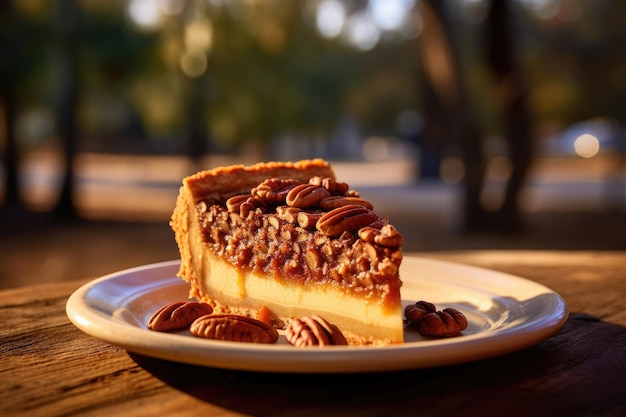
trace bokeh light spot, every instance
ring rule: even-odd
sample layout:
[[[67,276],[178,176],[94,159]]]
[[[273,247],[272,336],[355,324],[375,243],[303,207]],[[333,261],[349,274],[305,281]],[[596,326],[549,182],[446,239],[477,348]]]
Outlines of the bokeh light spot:
[[[204,74],[207,68],[208,64],[208,60],[206,54],[201,50],[195,50],[186,50],[182,55],[180,61],[180,65],[182,70],[185,75],[191,78],[195,78],[199,77]]]
[[[454,184],[460,183],[463,179],[465,175],[465,165],[462,159],[458,157],[447,157],[442,160],[440,167],[440,177],[445,183]]]
[[[600,144],[598,138],[590,134],[583,134],[575,139],[574,144],[574,148],[577,155],[584,158],[590,158],[594,156],[599,152],[600,148]]]
[[[340,34],[344,26],[346,15],[345,5],[337,0],[323,0],[320,4],[317,10],[316,19],[316,25],[318,30],[321,35],[327,38],[334,38]]]

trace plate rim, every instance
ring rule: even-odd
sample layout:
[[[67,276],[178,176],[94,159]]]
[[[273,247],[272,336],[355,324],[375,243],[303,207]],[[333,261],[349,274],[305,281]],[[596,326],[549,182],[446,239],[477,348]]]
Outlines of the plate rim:
[[[403,260],[404,270],[416,263],[430,267],[441,268],[460,274],[467,274],[470,278],[464,286],[477,289],[485,293],[492,293],[480,285],[487,280],[507,278],[504,282],[514,286],[521,284],[528,291],[548,296],[552,305],[543,305],[545,313],[515,326],[495,331],[464,335],[458,338],[439,339],[377,347],[365,346],[332,346],[321,349],[296,349],[288,345],[247,344],[183,337],[178,334],[156,332],[116,321],[86,303],[85,298],[88,292],[113,280],[122,280],[126,277],[146,276],[154,281],[157,287],[159,283],[170,282],[175,285],[189,285],[176,276],[181,260],[172,260],[137,266],[110,273],[85,283],[71,294],[66,303],[66,313],[70,321],[84,333],[110,344],[122,347],[129,351],[161,359],[196,365],[238,370],[289,373],[346,373],[392,371],[436,367],[476,361],[519,351],[534,345],[554,335],[565,323],[569,315],[566,302],[560,295],[542,284],[514,275],[477,266],[414,255],[406,255]],[[454,277],[437,281],[459,284]],[[142,335],[135,338],[129,337],[128,332]],[[280,362],[274,358],[280,354]]]

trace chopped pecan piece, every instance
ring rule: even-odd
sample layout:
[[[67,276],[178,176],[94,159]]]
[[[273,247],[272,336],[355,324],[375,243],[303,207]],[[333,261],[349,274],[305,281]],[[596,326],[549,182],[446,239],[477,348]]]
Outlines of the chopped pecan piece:
[[[343,334],[338,328],[321,317],[313,314],[312,316],[291,320],[286,331],[286,338],[289,343],[297,347],[340,345],[346,345],[348,344]]]
[[[316,226],[318,220],[322,217],[323,213],[314,213],[302,211],[297,214],[297,221],[299,226],[305,229],[311,230],[315,230]]]
[[[298,214],[302,211],[301,209],[296,207],[283,206],[279,206],[276,208],[276,212],[279,218],[289,223],[293,224],[297,223],[297,218]]]
[[[272,316],[271,310],[264,305],[262,306],[261,306],[257,312],[256,317],[257,320],[261,321],[270,325],[271,325],[271,314]]]
[[[400,233],[394,226],[388,224],[383,226],[380,230],[375,228],[376,227],[369,226],[361,228],[358,233],[361,239],[366,242],[375,243],[382,246],[393,248],[400,247],[403,242],[403,237]]]

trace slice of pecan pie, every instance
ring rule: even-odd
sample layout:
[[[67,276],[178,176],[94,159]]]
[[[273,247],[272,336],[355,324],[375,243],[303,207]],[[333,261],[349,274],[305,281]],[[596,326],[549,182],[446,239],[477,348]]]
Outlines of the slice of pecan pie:
[[[383,344],[404,342],[400,287],[399,268],[402,258],[402,236],[386,219],[378,216],[369,202],[363,199],[346,184],[336,180],[329,162],[318,159],[297,162],[272,162],[246,166],[239,165],[200,172],[183,180],[171,223],[181,255],[180,276],[191,284],[190,296],[211,304],[216,312],[239,314],[255,317],[260,311],[269,316],[274,327],[284,328],[291,319],[316,314],[335,324],[344,334],[350,344]]]

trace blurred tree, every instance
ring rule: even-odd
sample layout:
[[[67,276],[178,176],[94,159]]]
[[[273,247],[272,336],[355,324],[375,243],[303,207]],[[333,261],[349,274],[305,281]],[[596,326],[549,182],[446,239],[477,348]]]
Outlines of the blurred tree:
[[[18,166],[18,149],[15,128],[15,123],[17,111],[17,102],[16,91],[18,84],[18,77],[21,65],[20,41],[23,34],[20,23],[16,17],[12,2],[1,2],[0,8],[0,102],[2,114],[3,130],[0,134],[4,141],[3,151],[4,179],[5,193],[3,203],[5,207],[12,206],[21,206],[19,191]]]
[[[24,103],[32,97],[33,89],[40,87],[42,78],[40,70],[46,54],[41,41],[49,33],[44,19],[27,17],[12,1],[0,2],[0,143],[2,154],[1,160],[4,170],[4,198],[0,206],[12,212],[24,212],[25,208],[22,199],[19,171],[19,163],[23,153],[19,142],[17,121]]]
[[[227,15],[221,15],[215,19],[215,45],[211,54],[208,71],[213,93],[209,102],[211,115],[217,126],[222,125],[224,119],[230,119],[235,129],[230,139],[221,137],[221,131],[216,131],[216,141],[237,146],[250,139],[256,139],[264,144],[277,134],[288,132],[310,132],[330,129],[340,118],[344,111],[346,92],[362,84],[365,69],[359,56],[353,51],[335,42],[328,42],[314,33],[310,27],[299,22],[303,3],[270,1],[259,3],[253,14],[244,20],[239,20]]]
[[[463,180],[463,228],[470,229],[484,224],[486,214],[480,200],[486,166],[483,153],[481,128],[476,121],[463,72],[458,47],[458,34],[454,33],[454,27],[448,10],[449,2],[441,0],[421,0],[423,28],[420,38],[421,60],[423,64],[424,82],[424,128],[423,135],[426,146],[438,149],[440,153],[445,148],[458,147],[465,165]]]
[[[501,115],[502,132],[508,146],[508,156],[511,163],[511,174],[507,182],[502,204],[495,214],[496,220],[495,227],[506,230],[515,230],[521,226],[518,197],[526,178],[533,156],[532,132],[533,124],[527,103],[528,89],[527,81],[520,67],[514,30],[511,19],[510,0],[490,0],[486,17],[484,34],[485,56],[488,67],[492,75],[492,92]]]
[[[75,156],[79,149],[79,138],[85,131],[80,119],[81,106],[85,104],[84,90],[88,91],[102,80],[106,80],[107,88],[115,88],[116,83],[122,84],[130,75],[138,76],[142,69],[135,63],[142,62],[149,65],[138,51],[146,51],[146,37],[121,30],[123,21],[118,15],[90,14],[88,25],[81,25],[81,21],[85,16],[79,4],[72,0],[60,0],[49,6],[46,2],[25,3],[2,2],[0,6],[0,52],[0,99],[4,116],[4,145],[2,162],[5,170],[5,192],[4,205],[22,205],[20,200],[19,167],[20,157],[26,149],[25,143],[20,143],[17,133],[17,122],[24,107],[50,106],[54,113],[56,129],[60,141],[63,159],[62,179],[57,201],[51,212],[57,218],[74,219],[77,214],[74,200],[75,188]]]
[[[363,51],[346,41],[345,31],[353,17],[368,14],[370,2],[342,2],[345,13],[342,33],[330,38],[321,36],[315,23],[317,7],[329,1],[191,1],[181,2],[105,1],[32,1],[26,2],[0,2],[0,82],[6,131],[3,152],[5,202],[19,200],[18,154],[34,144],[15,136],[16,121],[31,106],[53,108],[58,116],[57,125],[67,163],[57,209],[72,214],[72,154],[81,150],[152,152],[156,148],[197,156],[215,150],[232,152],[251,141],[263,144],[282,134],[307,137],[329,136],[346,115],[358,120],[365,134],[393,135],[398,114],[416,106],[425,120],[425,147],[437,143],[441,152],[444,135],[460,146],[462,155],[475,167],[467,166],[465,182],[468,217],[482,217],[475,198],[484,170],[478,130],[496,131],[484,122],[495,123],[483,101],[492,98],[482,90],[475,94],[484,76],[484,54],[467,46],[467,39],[455,46],[454,32],[464,28],[475,35],[482,30],[480,13],[471,20],[463,19],[468,9],[488,6],[491,1],[475,2],[421,0],[411,13],[421,30],[410,37],[383,31],[374,47]],[[556,121],[566,124],[603,113],[616,117],[622,124],[626,123],[626,54],[619,54],[626,32],[626,3],[606,1],[590,2],[531,2],[510,0],[524,26],[510,27],[526,47],[515,51],[529,69],[526,102],[537,122]],[[201,78],[190,78],[180,65],[185,51],[186,16],[176,6],[182,4],[203,4],[202,19],[210,24],[212,37]],[[157,23],[149,28],[134,23],[130,10],[137,5],[156,5]],[[24,7],[38,8],[36,25],[24,17]],[[494,79],[515,79],[515,74],[495,67]],[[415,43],[420,43],[420,55],[410,53]],[[423,62],[424,85],[416,68]],[[507,61],[504,51],[493,55]],[[145,133],[142,141],[129,140]],[[423,94],[427,99],[420,105],[418,97]],[[508,114],[521,114],[510,106]],[[494,44],[493,52],[506,47]]]
[[[74,219],[77,215],[74,198],[75,190],[75,159],[78,142],[78,129],[77,116],[80,84],[78,68],[78,48],[80,11],[76,4],[73,0],[58,0],[55,23],[58,36],[57,54],[56,58],[59,66],[59,94],[57,108],[58,131],[62,142],[64,169],[59,197],[54,212],[57,217],[65,219]]]

